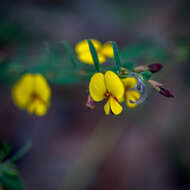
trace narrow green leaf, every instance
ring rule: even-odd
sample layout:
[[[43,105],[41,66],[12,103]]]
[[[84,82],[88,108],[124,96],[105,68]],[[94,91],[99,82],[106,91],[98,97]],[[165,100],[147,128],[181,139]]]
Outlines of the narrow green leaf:
[[[66,51],[72,64],[73,64],[73,66],[75,69],[77,65],[77,61],[72,50],[71,46],[65,41],[63,43]]]
[[[121,65],[119,56],[118,49],[116,42],[112,42],[112,45],[114,53],[114,59],[115,61],[114,62],[118,71],[121,72]]]
[[[12,162],[14,162],[21,158],[31,149],[32,145],[32,144],[30,141],[28,142],[23,146],[25,147],[23,147],[12,157],[11,157],[9,161]]]
[[[151,78],[152,74],[151,72],[147,71],[141,73],[144,80],[149,80]]]
[[[45,42],[44,45],[45,49],[44,47],[44,52],[41,57],[43,60],[40,65],[41,65],[45,68],[44,69],[49,66],[53,65],[54,63],[55,56],[54,55],[53,49],[49,43],[47,42]]]
[[[89,47],[94,63],[95,67],[97,72],[100,72],[100,65],[97,54],[96,50],[92,42],[90,41],[92,40],[88,40]]]

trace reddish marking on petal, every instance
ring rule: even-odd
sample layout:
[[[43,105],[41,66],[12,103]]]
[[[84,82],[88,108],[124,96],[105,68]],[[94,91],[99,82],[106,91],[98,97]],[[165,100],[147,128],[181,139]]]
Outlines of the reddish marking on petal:
[[[108,91],[104,93],[105,98],[106,97],[110,96],[110,93]]]
[[[29,103],[30,101],[30,103],[36,100],[38,100],[45,105],[49,104],[47,103],[39,96],[35,93],[32,93],[30,99]]]
[[[119,102],[117,98],[116,97],[112,97],[118,102]]]

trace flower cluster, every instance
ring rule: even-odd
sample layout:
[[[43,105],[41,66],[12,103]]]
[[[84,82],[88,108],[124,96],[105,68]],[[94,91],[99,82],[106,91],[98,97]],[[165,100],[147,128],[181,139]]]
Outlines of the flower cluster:
[[[112,44],[109,42],[104,43],[106,44],[101,44],[101,42],[97,40],[93,39],[91,41],[94,46],[94,47],[96,50],[99,61],[101,64],[105,62],[107,58],[113,58],[113,51]],[[84,41],[81,41],[76,45],[75,50],[77,54],[78,59],[83,62],[87,64],[93,64],[94,62],[90,50],[89,52],[89,48],[88,41],[86,40],[82,40]]]
[[[45,78],[40,74],[26,74],[21,77],[21,79],[13,86],[12,93],[13,101],[15,105],[21,109],[28,110],[26,111],[30,114],[34,114],[38,116],[42,116],[46,114],[48,108],[50,103],[51,91],[49,86]]]
[[[101,100],[107,99],[107,101],[104,107],[105,114],[107,115],[111,112],[116,115],[120,114],[121,113],[123,109],[121,105],[120,105],[124,100],[125,99],[127,107],[132,108],[136,107],[137,103],[141,96],[140,92],[138,91],[136,87],[138,83],[138,80],[134,77],[132,76],[122,79],[121,80],[117,74],[111,71],[106,71],[106,73],[105,74],[101,73],[97,73],[93,75],[90,81],[89,88],[89,92],[92,99],[96,102],[103,101]]]
[[[155,89],[161,94],[166,97],[174,97],[172,93],[167,89],[164,88],[162,84],[161,84],[156,81],[151,80],[152,73],[155,73],[161,70],[163,66],[159,63],[151,64],[147,66],[138,66],[130,70],[126,68],[121,67],[116,45],[112,43],[112,47],[108,47],[112,50],[115,60],[116,68],[119,70],[115,71],[108,70],[103,72],[98,72],[93,75],[90,80],[89,87],[89,95],[86,104],[86,106],[92,109],[95,107],[94,102],[99,102],[108,99],[104,106],[104,110],[106,115],[110,114],[111,111],[114,115],[118,115],[122,112],[123,108],[121,104],[125,101],[127,108],[134,108],[145,100],[147,93],[147,85],[149,85]],[[87,42],[83,40],[82,44],[86,42],[85,47],[89,54],[92,54],[94,52],[91,52]],[[92,58],[94,57],[91,55],[91,63],[95,63]],[[99,53],[97,51],[98,58],[101,64]],[[94,43],[95,48],[98,49],[96,43]]]
[[[117,46],[115,42],[107,42],[104,44],[94,39],[90,40],[84,40],[78,43],[75,48],[77,55],[78,59],[82,62],[89,64],[94,64],[97,72],[91,77],[89,85],[89,94],[87,99],[86,106],[92,109],[95,107],[95,102],[107,100],[104,106],[104,110],[106,115],[113,113],[114,115],[118,115],[123,111],[122,103],[126,102],[125,103],[128,108],[134,108],[145,100],[147,93],[147,86],[149,85],[152,87],[162,95],[166,97],[174,97],[173,94],[160,83],[151,79],[152,73],[156,73],[162,69],[162,65],[158,63],[151,64],[146,66],[142,65],[135,67],[133,65],[127,64],[122,65],[120,60]],[[51,90],[48,84],[46,79],[39,73],[35,74],[27,74],[29,73],[23,75],[19,81],[13,86],[12,92],[12,96],[14,104],[21,109],[25,110],[30,114],[34,114],[38,116],[42,116],[46,114],[48,107],[49,109],[51,94]],[[108,57],[114,59],[115,66],[113,67],[110,66],[108,69],[104,68],[104,71],[101,71],[100,64],[104,63]],[[70,49],[67,44],[67,48],[71,56],[73,63],[75,59],[74,59]],[[84,70],[78,70],[80,73]]]

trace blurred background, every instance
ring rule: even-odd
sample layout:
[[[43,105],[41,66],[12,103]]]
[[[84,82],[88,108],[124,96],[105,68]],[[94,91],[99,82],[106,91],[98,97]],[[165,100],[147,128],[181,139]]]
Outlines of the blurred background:
[[[127,109],[119,116],[104,116],[103,103],[99,103],[94,110],[90,110],[85,107],[85,103],[87,96],[88,80],[82,80],[75,83],[50,83],[52,91],[51,106],[45,117],[30,116],[24,111],[19,110],[13,103],[11,97],[11,88],[17,77],[13,74],[7,79],[2,65],[0,73],[0,141],[11,143],[13,154],[30,139],[33,145],[29,153],[16,163],[26,190],[64,190],[76,189],[93,190],[161,190],[190,190],[190,130],[189,126],[190,96],[190,89],[188,89],[190,78],[190,29],[189,25],[190,13],[190,0],[157,1],[147,0],[97,0],[93,1],[83,0],[0,0],[0,64],[4,65],[16,62],[27,64],[41,53],[44,48],[44,43],[55,44],[65,40],[74,47],[78,41],[88,38],[94,38],[104,42],[112,40],[117,42],[119,49],[128,51],[127,58],[138,65],[159,62],[165,66],[160,73],[155,74],[154,79],[160,81],[175,94],[175,99],[168,99],[150,89],[146,101],[135,109]],[[151,44],[151,48],[146,46],[147,42]],[[62,63],[67,66],[67,61]]]

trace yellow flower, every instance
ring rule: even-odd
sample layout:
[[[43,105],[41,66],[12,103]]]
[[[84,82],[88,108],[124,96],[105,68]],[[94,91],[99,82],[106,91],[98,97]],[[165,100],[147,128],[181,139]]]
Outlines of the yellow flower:
[[[127,77],[129,78],[122,79],[122,81],[125,87],[125,91],[126,103],[127,107],[131,108],[135,108],[137,104],[136,105],[136,101],[140,99],[141,95],[138,91],[134,89],[137,84],[138,81],[137,80],[135,77]]]
[[[112,43],[108,42],[102,45],[98,40],[93,39],[91,40],[97,52],[98,59],[100,63],[104,63],[106,60],[106,58],[113,58],[114,54],[113,52]],[[84,41],[81,41],[76,45],[75,50],[78,56],[78,59],[83,62],[88,64],[92,64],[94,63],[93,60],[91,53],[89,49],[88,41],[86,40],[82,40]]]
[[[13,86],[12,93],[13,103],[21,109],[23,109],[27,110],[29,114],[35,114],[38,116],[42,116],[46,114],[48,108],[50,103],[51,91],[49,86],[45,78],[40,74],[26,74],[21,77],[21,79]]]
[[[111,71],[107,71],[105,74],[99,73],[94,74],[91,79],[90,81],[89,88],[90,95],[94,101],[98,102],[103,100],[106,98],[108,98],[108,100],[104,107],[105,114],[107,115],[110,113],[110,109],[113,113],[113,114],[117,115],[121,113],[123,109],[121,105],[118,103],[121,102],[123,100],[124,92],[124,87],[122,82],[118,76],[113,72]]]

